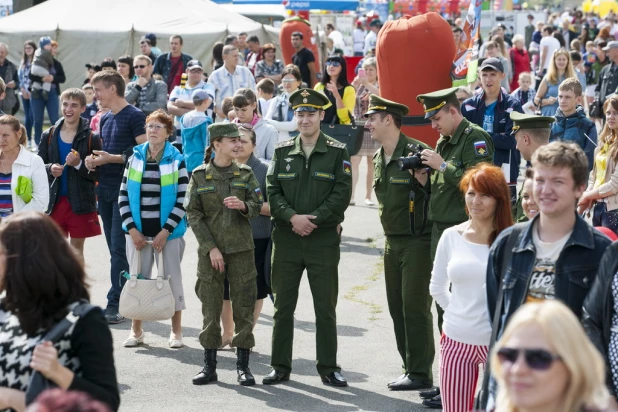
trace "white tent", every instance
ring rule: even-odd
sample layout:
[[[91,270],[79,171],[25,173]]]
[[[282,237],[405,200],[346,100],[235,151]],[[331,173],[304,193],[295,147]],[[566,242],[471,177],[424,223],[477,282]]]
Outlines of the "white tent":
[[[270,41],[278,43],[278,30],[268,26],[264,26],[244,16],[227,10],[208,0],[49,0],[41,4],[0,20],[0,41],[9,45],[9,59],[18,65],[20,60],[24,42],[30,39],[37,43],[41,36],[48,35],[59,43],[59,51],[56,57],[62,64],[68,80],[61,88],[80,87],[85,77],[85,64],[91,62],[99,63],[106,57],[117,59],[124,54],[139,55],[139,38],[147,33],[155,33],[158,38],[157,47],[167,52],[169,35],[180,34],[184,41],[183,52],[201,60],[207,72],[210,73],[211,50],[215,42],[223,40],[229,34],[236,34],[242,31],[257,35],[264,42]]]

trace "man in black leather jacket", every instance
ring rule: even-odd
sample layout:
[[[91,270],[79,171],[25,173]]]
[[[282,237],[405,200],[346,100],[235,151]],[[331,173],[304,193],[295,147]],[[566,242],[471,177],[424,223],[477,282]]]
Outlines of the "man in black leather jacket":
[[[606,362],[607,385],[611,394],[615,397],[617,389],[614,384],[616,377],[613,376],[609,358],[609,348],[611,335],[612,321],[614,314],[614,302],[616,298],[612,291],[612,284],[617,281],[615,279],[618,275],[618,242],[615,242],[606,249],[599,266],[598,274],[586,299],[583,306],[583,324],[587,334],[592,342],[602,354]]]

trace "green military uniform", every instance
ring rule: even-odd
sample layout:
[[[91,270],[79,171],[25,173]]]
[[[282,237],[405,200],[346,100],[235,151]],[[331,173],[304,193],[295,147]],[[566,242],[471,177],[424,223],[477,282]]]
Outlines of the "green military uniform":
[[[493,161],[494,146],[491,137],[480,127],[464,118],[451,136],[441,136],[437,143],[436,151],[444,160],[442,171],[433,171],[431,178],[431,193],[429,217],[433,222],[431,240],[431,259],[434,260],[439,240],[444,230],[467,220],[464,197],[459,188],[459,183],[466,170],[479,163]],[[425,118],[429,119],[439,112],[448,102],[454,98],[457,88],[451,88],[417,96],[417,100],[424,106]],[[438,314],[438,326],[441,332],[443,309],[436,305]]]
[[[336,309],[338,290],[338,265],[340,257],[340,239],[336,228],[344,219],[344,214],[351,198],[351,163],[345,145],[320,132],[314,150],[307,156],[303,149],[301,136],[278,143],[267,176],[267,191],[274,227],[272,236],[273,246],[271,281],[275,309],[273,320],[272,355],[271,365],[274,370],[289,374],[291,370],[294,320],[294,313],[298,297],[298,290],[303,272],[306,268],[314,303],[316,323],[317,371],[322,376],[341,371],[336,361],[337,346]],[[324,95],[309,89],[303,89],[294,93],[289,99],[294,111],[320,111],[328,102]],[[317,216],[312,221],[317,227],[307,236],[301,236],[293,232],[290,220],[296,214]]]
[[[249,219],[259,215],[264,200],[258,183],[250,167],[235,162],[228,168],[222,169],[215,166],[212,161],[193,170],[185,201],[186,214],[198,242],[198,261],[196,293],[202,303],[203,328],[199,335],[200,342],[205,349],[216,349],[222,345],[220,322],[224,291],[224,278],[228,279],[230,286],[230,295],[235,325],[235,334],[232,340],[232,345],[241,348],[252,348],[255,344],[252,328],[254,306],[257,294],[256,281],[257,272],[255,268],[253,251],[254,247]],[[240,134],[235,124],[217,124],[208,127],[211,138],[221,135],[228,137],[236,137]],[[223,204],[223,199],[234,195],[246,203],[247,213],[230,209]],[[226,273],[222,273],[211,266],[210,251],[217,247],[223,256]]]
[[[429,288],[432,266],[430,255],[431,231],[432,223],[428,221],[429,183],[423,188],[408,170],[399,170],[397,160],[419,150],[431,148],[426,144],[400,133],[398,142],[389,161],[385,158],[384,147],[380,148],[373,157],[374,173],[374,188],[378,202],[379,215],[386,237],[384,259],[385,280],[389,310],[393,322],[398,350],[402,358],[404,373],[412,379],[432,384],[432,368],[435,352]],[[409,112],[406,106],[370,94],[369,107],[365,117],[377,112],[385,112],[401,118]],[[414,224],[414,234],[410,227]]]
[[[459,183],[466,170],[481,162],[492,162],[493,158],[494,148],[492,139],[483,129],[464,118],[455,131],[452,136],[441,136],[437,143],[436,151],[444,160],[446,166],[443,172],[434,171],[431,177],[431,195],[429,217],[433,222],[431,254],[433,260],[439,239],[444,230],[467,220],[464,197],[459,188]],[[448,99],[455,95],[456,88],[451,88],[423,95],[418,95],[417,100],[424,106],[427,119],[435,115],[445,106]]]
[[[510,112],[510,118],[513,122],[512,135],[516,135],[520,130],[541,129],[551,129],[551,123],[555,122],[555,117],[546,116],[530,115],[517,112]],[[523,184],[518,193],[517,201],[513,208],[513,217],[516,222],[525,222],[529,220],[525,215],[522,206],[522,198]]]

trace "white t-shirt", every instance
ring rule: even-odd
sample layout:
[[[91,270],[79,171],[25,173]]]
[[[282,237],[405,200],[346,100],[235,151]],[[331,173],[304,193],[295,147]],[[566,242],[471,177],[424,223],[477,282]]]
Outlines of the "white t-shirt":
[[[369,31],[366,36],[365,39],[365,44],[364,49],[363,51],[365,55],[372,50],[376,48],[377,39],[377,35],[373,31]]]
[[[487,301],[485,283],[489,252],[489,245],[468,242],[458,231],[456,227],[451,227],[444,231],[438,243],[433,268],[430,286],[430,294],[444,310],[443,331],[449,338],[462,343],[473,345],[488,345],[491,337],[491,324],[487,308]]]
[[[553,57],[554,52],[560,48],[560,43],[557,39],[552,36],[546,36],[541,39],[539,50],[540,49],[541,54],[544,47],[547,47],[547,52],[543,69],[548,69]]]
[[[366,32],[363,29],[357,28],[353,30],[353,49],[354,53],[362,53],[364,48]]]
[[[539,238],[538,231],[538,224],[536,224],[532,232],[532,238],[536,251],[535,263],[533,268],[528,287],[526,302],[539,302],[548,299],[554,299],[555,295],[555,264],[563,248],[571,235],[572,231],[562,238],[554,242],[544,242]]]

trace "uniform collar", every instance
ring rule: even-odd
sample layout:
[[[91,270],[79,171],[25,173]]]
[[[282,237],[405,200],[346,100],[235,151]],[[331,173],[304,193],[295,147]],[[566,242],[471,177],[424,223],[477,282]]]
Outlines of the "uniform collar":
[[[232,176],[240,176],[240,169],[237,163],[233,161],[231,166],[225,174],[221,174],[218,169],[214,165],[212,161],[206,165],[206,177],[209,181],[208,176],[215,177],[219,179],[223,179]]]
[[[327,152],[326,137],[322,131],[319,135],[314,149],[312,153],[315,152]],[[299,134],[295,139],[294,149],[289,152],[290,155],[303,154],[304,156],[304,152],[302,148],[302,140]]]
[[[465,118],[463,118],[463,119],[458,127],[453,134],[446,142],[455,145],[457,144],[459,139],[465,130],[470,126],[470,122]]]

